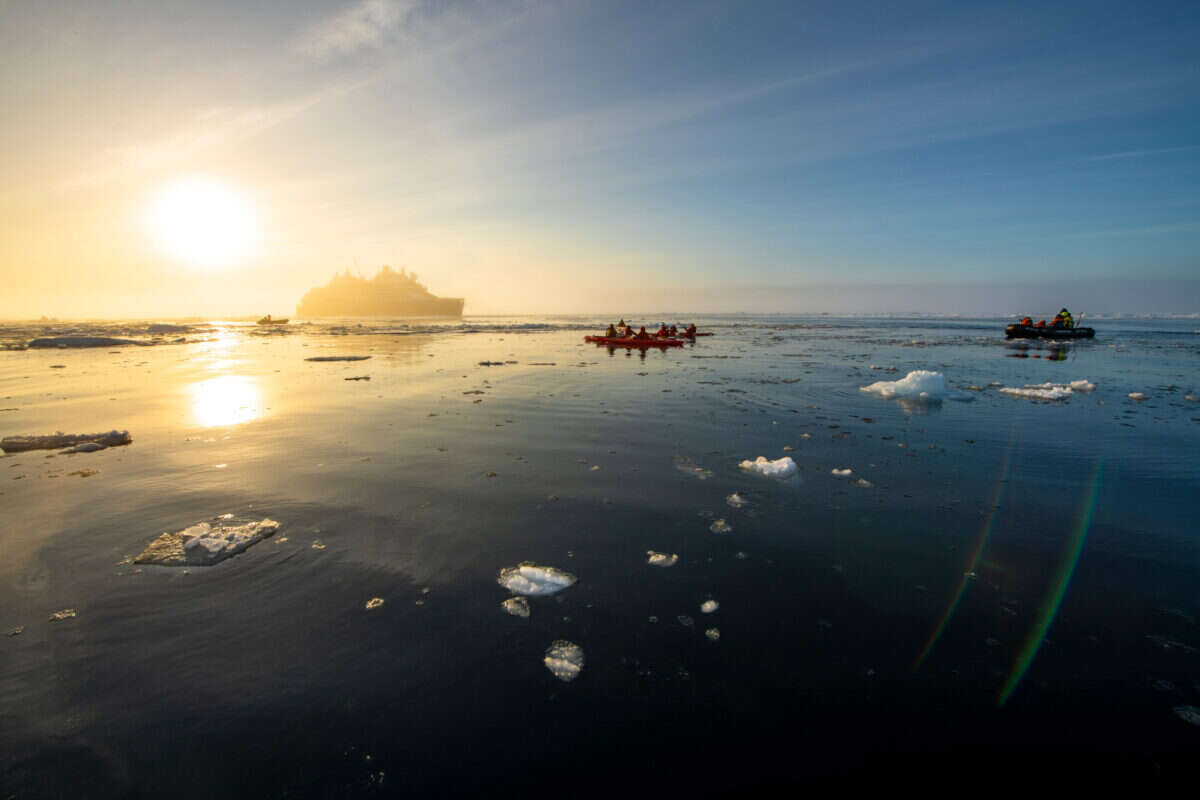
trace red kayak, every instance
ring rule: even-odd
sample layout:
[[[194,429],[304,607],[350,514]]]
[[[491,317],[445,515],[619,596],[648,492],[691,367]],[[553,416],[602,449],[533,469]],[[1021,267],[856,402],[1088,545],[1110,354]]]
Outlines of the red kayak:
[[[637,339],[628,337],[585,336],[585,342],[623,347],[680,347],[684,344],[682,340],[653,338],[647,339]]]

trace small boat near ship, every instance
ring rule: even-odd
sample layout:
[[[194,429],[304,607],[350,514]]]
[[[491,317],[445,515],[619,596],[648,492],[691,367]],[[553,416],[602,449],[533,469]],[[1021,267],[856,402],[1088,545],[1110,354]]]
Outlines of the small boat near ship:
[[[270,314],[268,314],[256,321],[256,325],[280,325],[287,324],[289,320],[288,318],[278,319],[273,319]]]
[[[1093,328],[1089,327],[1038,326],[1019,323],[1014,323],[1006,326],[1005,331],[1006,338],[1067,340],[1074,339],[1089,339],[1094,338],[1095,332]]]

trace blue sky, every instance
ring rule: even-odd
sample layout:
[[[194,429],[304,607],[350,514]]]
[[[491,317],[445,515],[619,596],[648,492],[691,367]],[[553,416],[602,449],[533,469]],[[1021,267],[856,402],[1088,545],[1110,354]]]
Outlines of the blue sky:
[[[0,274],[11,290],[0,314],[51,308],[67,286],[105,297],[115,283],[135,286],[110,307],[132,314],[180,286],[193,306],[171,295],[174,313],[242,311],[229,297],[244,296],[247,314],[283,293],[288,301],[343,266],[409,265],[438,293],[467,295],[469,311],[577,311],[636,302],[638,288],[666,298],[672,290],[797,289],[816,282],[850,287],[826,302],[852,312],[864,297],[887,298],[885,286],[1005,280],[1032,286],[1043,280],[1200,282],[1200,3],[477,3],[352,0],[245,9],[236,3],[116,2],[103,5],[4,2],[0,42],[0,102],[9,110],[0,138]],[[156,184],[192,172],[219,177],[251,197],[261,211],[263,246],[234,269],[206,272],[185,268],[141,242],[132,217]],[[1168,310],[1200,310],[1200,295]]]

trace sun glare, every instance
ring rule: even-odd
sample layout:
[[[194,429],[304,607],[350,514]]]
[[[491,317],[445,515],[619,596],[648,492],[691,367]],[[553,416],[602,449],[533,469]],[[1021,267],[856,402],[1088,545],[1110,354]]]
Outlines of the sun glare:
[[[149,234],[166,255],[190,266],[205,269],[232,268],[243,264],[254,256],[259,237],[259,229],[256,211],[249,197],[238,189],[219,180],[205,176],[195,176],[175,180],[159,189],[152,197],[146,215],[146,224]]]

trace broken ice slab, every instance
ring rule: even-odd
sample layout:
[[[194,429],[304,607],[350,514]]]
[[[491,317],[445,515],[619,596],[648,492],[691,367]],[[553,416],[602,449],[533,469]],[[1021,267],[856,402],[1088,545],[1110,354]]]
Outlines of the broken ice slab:
[[[564,640],[555,640],[547,650],[543,660],[546,667],[560,680],[567,682],[574,680],[580,673],[584,665],[584,654],[582,648],[571,642]]]
[[[739,468],[745,471],[771,478],[786,478],[796,473],[797,467],[792,458],[786,456],[776,460],[770,460],[763,456],[759,456],[754,461],[746,460],[740,462]]]
[[[211,566],[243,551],[275,533],[280,524],[268,518],[259,521],[230,525],[223,524],[219,521],[198,523],[176,533],[165,532],[150,543],[143,552],[134,559],[135,564],[154,564],[166,566]]]
[[[42,449],[77,448],[72,452],[88,452],[92,450],[80,447],[86,444],[94,444],[101,445],[97,449],[128,444],[133,440],[127,431],[112,431],[88,434],[65,434],[60,431],[54,434],[27,436],[9,436],[0,440],[0,448],[8,453]]]
[[[516,567],[502,569],[496,581],[514,594],[530,596],[544,596],[553,594],[574,584],[578,580],[574,575],[553,567],[537,565],[531,562],[524,562]]]

